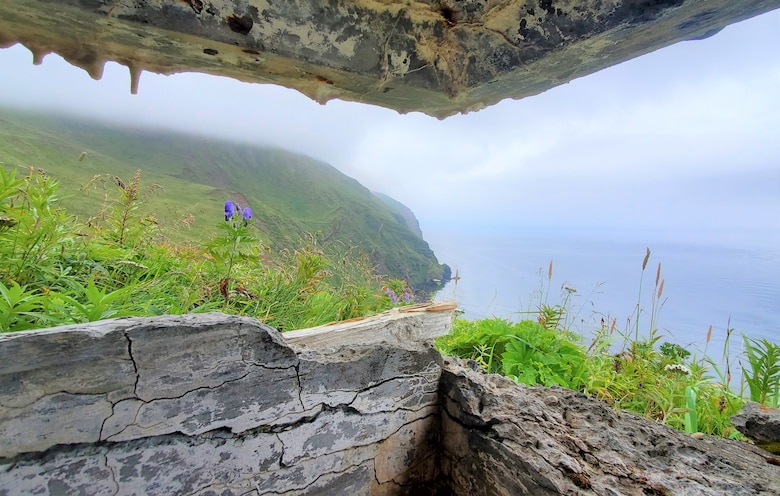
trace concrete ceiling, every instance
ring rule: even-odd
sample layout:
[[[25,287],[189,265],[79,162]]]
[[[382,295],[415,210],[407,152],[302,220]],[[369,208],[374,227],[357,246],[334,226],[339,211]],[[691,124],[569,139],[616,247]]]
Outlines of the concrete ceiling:
[[[85,70],[94,78],[100,78],[105,61],[116,61],[130,69],[132,92],[136,91],[141,70],[163,73],[200,72],[231,77],[242,81],[277,84],[296,89],[322,103],[335,98],[379,105],[403,112],[419,111],[439,117],[477,110],[507,98],[523,98],[679,41],[708,37],[730,24],[780,7],[780,0],[295,0],[272,2],[268,0],[1,0],[0,5],[0,48],[22,43],[33,52],[35,64],[52,51]]]

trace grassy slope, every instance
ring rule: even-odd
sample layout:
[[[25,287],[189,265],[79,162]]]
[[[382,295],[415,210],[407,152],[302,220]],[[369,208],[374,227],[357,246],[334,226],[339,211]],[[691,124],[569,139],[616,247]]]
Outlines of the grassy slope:
[[[428,280],[441,277],[441,267],[427,244],[398,220],[398,214],[356,181],[324,163],[279,149],[254,147],[165,131],[122,128],[69,119],[3,110],[0,119],[0,161],[7,166],[36,166],[62,181],[61,192],[76,192],[97,174],[111,174],[128,182],[137,169],[142,169],[142,187],[157,184],[164,189],[148,196],[146,206],[175,241],[207,239],[221,216],[222,204],[229,198],[252,207],[265,242],[277,250],[296,246],[309,233],[315,234],[324,247],[355,247],[368,253],[382,273],[407,280],[418,287]],[[83,220],[100,211],[105,194],[101,186],[111,188],[108,180],[66,199],[66,204]],[[83,151],[88,155],[79,161]]]
[[[394,199],[382,193],[374,192],[374,195],[390,207],[396,212],[395,216],[399,223],[406,226],[419,237],[424,238],[418,221],[411,209]]]

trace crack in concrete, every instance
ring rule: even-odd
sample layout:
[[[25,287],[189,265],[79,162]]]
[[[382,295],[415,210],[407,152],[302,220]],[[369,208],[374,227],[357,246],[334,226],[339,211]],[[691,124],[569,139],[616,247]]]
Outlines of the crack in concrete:
[[[302,410],[306,412],[306,408],[303,402],[303,392],[301,379],[300,372],[300,360],[294,366],[298,388],[298,397]]]
[[[104,466],[109,470],[111,474],[112,482],[114,483],[115,489],[112,496],[116,496],[120,491],[120,486],[117,480],[116,473],[113,467],[109,465],[108,456],[108,449],[103,454],[103,458]]]
[[[387,433],[380,439],[364,443],[360,443],[356,441],[348,448],[331,451],[324,451],[316,456],[325,456],[347,451],[354,448],[361,448],[382,443],[399,432],[403,428],[416,422],[440,415],[439,414],[440,408],[436,408],[429,414],[412,418],[401,424],[394,430]],[[336,407],[326,407],[308,423],[314,422],[320,414],[327,412],[334,412],[341,411],[349,415],[355,415],[361,417],[366,415],[346,405],[339,405]],[[301,457],[296,459],[296,463],[301,460],[307,458]]]
[[[106,417],[102,420],[101,425],[99,432],[99,440],[103,440],[104,438],[103,436],[106,423],[110,418],[114,416],[115,412],[115,406],[120,402],[118,401],[115,403],[110,401],[111,405],[111,414]]]
[[[137,392],[140,379],[140,375],[138,366],[136,361],[133,355],[132,348],[132,340],[126,330],[123,334],[128,342],[128,354],[133,365],[136,378],[134,385],[133,393],[137,399],[139,394]]]
[[[65,394],[73,396],[82,397],[103,396],[107,398],[108,394],[115,391],[107,391],[91,393],[80,392],[76,392],[65,390],[59,390],[57,391],[47,392],[38,397],[34,400],[21,406],[11,406],[0,403],[0,407],[12,410],[19,410],[29,408],[44,398],[60,394]]]
[[[284,462],[284,458],[286,447],[283,441],[277,432],[275,435],[281,446],[280,454],[278,462],[280,469],[283,468],[288,468],[288,465]]]
[[[292,493],[297,494],[306,494],[308,489],[318,482],[322,478],[329,475],[343,474],[354,468],[359,467],[363,464],[373,460],[365,460],[358,463],[352,463],[343,467],[341,470],[336,470],[319,473],[316,478],[304,486],[302,487],[294,487],[284,491],[285,492],[268,491],[260,494],[272,494],[282,496]]]
[[[235,382],[243,380],[253,372],[250,370],[242,375],[232,379],[228,379],[216,385],[199,387],[188,390],[177,396],[162,396],[150,399],[151,400],[145,400],[141,398],[137,398],[145,404],[151,404],[160,401],[181,399],[188,395],[199,391],[210,390],[215,390],[225,386],[226,385]]]
[[[120,431],[113,434],[106,439],[108,441],[120,435],[130,428],[134,426],[144,430],[151,429],[164,424],[164,421],[149,425],[142,425],[138,423],[138,416],[143,405],[150,405],[160,401],[174,400],[181,399],[190,394],[198,391],[207,390],[213,390],[224,386],[229,383],[242,380],[253,372],[249,370],[247,373],[237,378],[227,380],[215,386],[205,386],[189,390],[179,396],[173,397],[169,397],[155,398],[147,401],[137,397],[133,398],[126,398],[118,401],[112,404],[112,414],[104,420],[101,429],[101,440],[104,425],[106,421],[112,417],[114,413],[114,407],[119,403],[123,401],[136,400],[141,402],[138,407],[134,415],[133,422],[128,424]],[[147,436],[142,438],[148,438]]]
[[[338,470],[334,470],[321,473],[312,481],[302,487],[291,488],[283,492],[268,492],[265,494],[274,494],[282,496],[291,492],[296,492],[296,495],[300,491],[305,492],[319,481],[323,476],[342,474],[348,472],[352,469],[367,463],[371,463],[375,481],[380,486],[391,482],[400,487],[414,487],[415,483],[403,484],[398,483],[393,480],[382,483],[378,480],[378,475],[376,471],[376,464],[374,459],[370,458],[360,462],[347,465]],[[349,448],[335,451],[317,454],[318,457],[336,454],[349,451],[350,449],[367,447],[373,445],[380,445],[405,427],[416,422],[439,416],[439,408],[427,415],[421,417],[417,417],[401,425],[396,429],[388,434],[383,439],[364,444],[353,444]],[[345,405],[340,405],[342,408],[333,408],[329,410],[337,410],[350,411],[358,415],[362,415]],[[285,468],[291,467],[280,462],[280,467]],[[298,463],[306,458],[297,460]],[[260,492],[258,487],[258,494]]]

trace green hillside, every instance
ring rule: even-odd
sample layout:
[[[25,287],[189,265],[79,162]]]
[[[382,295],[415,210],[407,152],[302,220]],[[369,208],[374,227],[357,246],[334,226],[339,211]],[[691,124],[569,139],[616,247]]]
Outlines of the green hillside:
[[[391,197],[379,192],[374,192],[374,195],[387,205],[391,207],[395,212],[395,216],[399,223],[406,226],[416,235],[421,238],[423,238],[423,234],[420,228],[419,222],[411,209]]]
[[[221,218],[224,201],[229,198],[244,206],[251,206],[263,242],[271,247],[272,253],[295,248],[313,236],[322,249],[333,254],[361,251],[367,254],[380,274],[406,280],[416,289],[433,289],[433,280],[442,278],[443,268],[426,242],[410,229],[398,211],[372,194],[369,190],[329,165],[305,156],[279,149],[238,144],[167,131],[118,127],[95,122],[2,109],[0,116],[0,161],[7,167],[33,167],[57,178],[62,184],[60,191],[68,208],[83,220],[97,214],[104,204],[105,191],[117,177],[127,181],[140,169],[146,208],[173,241],[203,241],[213,235],[215,223]]]

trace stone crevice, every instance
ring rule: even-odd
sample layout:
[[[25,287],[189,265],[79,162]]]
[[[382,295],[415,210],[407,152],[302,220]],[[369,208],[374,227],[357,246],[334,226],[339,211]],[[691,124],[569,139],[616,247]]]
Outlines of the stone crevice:
[[[111,479],[115,487],[114,491],[112,496],[118,495],[121,489],[117,479],[117,475],[114,469],[114,467],[109,464],[108,455],[108,451],[103,452],[103,463],[106,468],[111,474]]]
[[[12,410],[24,410],[29,408],[45,398],[58,395],[70,395],[76,397],[103,397],[110,403],[107,397],[109,393],[105,392],[91,393],[66,390],[58,390],[44,393],[27,403],[21,405],[13,406],[0,403],[1,408]]]
[[[298,399],[301,407],[303,411],[307,411],[303,401],[303,390],[301,381],[300,370],[300,360],[294,366],[296,374],[297,385],[298,389]]]
[[[281,492],[273,491],[265,491],[261,494],[265,494],[283,496],[291,493],[296,494],[307,494],[310,489],[316,486],[319,481],[324,478],[335,475],[348,473],[356,468],[361,466],[362,463],[350,463],[344,466],[339,470],[331,471],[325,471],[317,475],[313,480],[302,486],[294,486],[290,484],[289,489]],[[316,494],[314,491],[312,494]]]
[[[135,381],[133,391],[133,393],[137,399],[138,397],[138,386],[140,379],[140,374],[139,370],[138,365],[133,355],[132,348],[132,340],[127,331],[123,332],[128,344],[127,347],[127,352],[130,359],[133,365],[134,370],[135,374]]]
[[[281,448],[279,451],[279,458],[277,463],[280,468],[287,468],[287,466],[284,461],[286,447],[284,442],[281,438],[278,433],[274,433],[277,439],[280,444]]]

